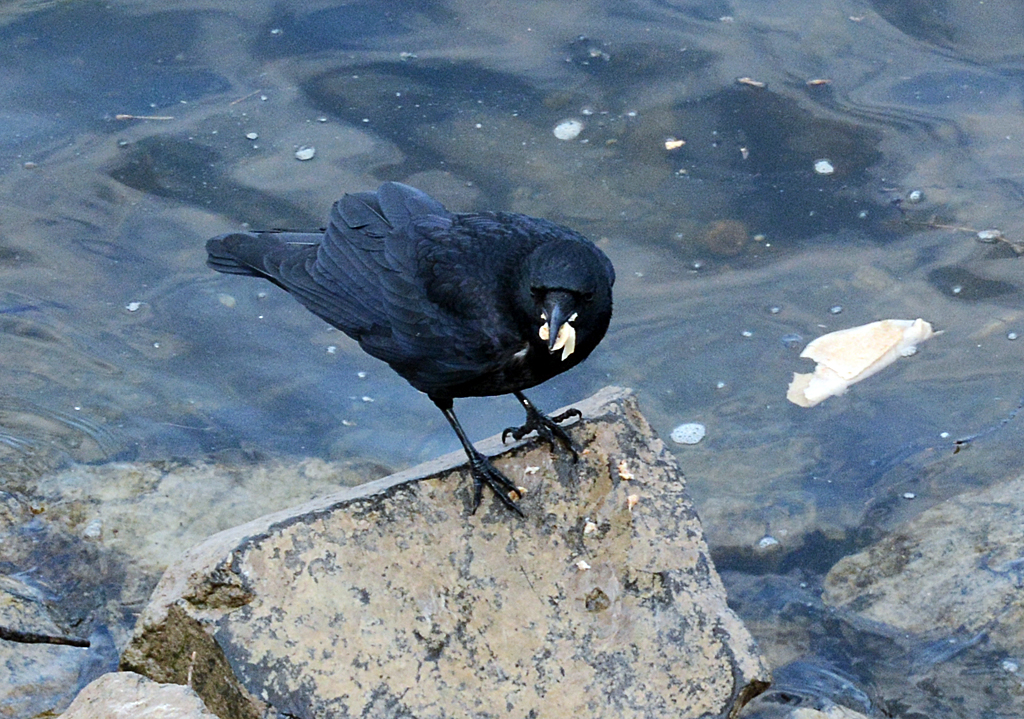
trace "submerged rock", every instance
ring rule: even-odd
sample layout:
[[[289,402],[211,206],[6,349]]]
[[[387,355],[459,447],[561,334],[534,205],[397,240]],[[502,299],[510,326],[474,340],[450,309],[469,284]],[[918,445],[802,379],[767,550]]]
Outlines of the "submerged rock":
[[[952,635],[967,639],[987,637],[989,644],[1019,656],[1024,652],[1024,603],[1020,602],[1024,558],[1024,476],[981,491],[961,494],[926,510],[881,541],[859,553],[841,559],[827,575],[823,600],[829,605],[849,610],[864,618],[924,636]],[[959,639],[948,646],[958,649]]]
[[[122,658],[122,666],[162,682],[190,683],[221,719],[263,716],[267,709],[298,717],[488,716],[687,717],[727,715],[766,687],[768,672],[748,632],[728,606],[677,463],[649,428],[629,391],[609,388],[578,405],[585,417],[570,432],[584,448],[578,463],[533,439],[505,453],[495,464],[525,488],[522,520],[488,497],[475,515],[468,512],[471,490],[460,453],[218,533],[186,553],[162,578]],[[499,448],[496,437],[483,444],[485,451]]]
[[[854,678],[824,662],[812,658],[795,661],[776,670],[772,687],[758,696],[745,707],[740,715],[744,719],[865,719],[885,716],[876,710],[873,700]]]

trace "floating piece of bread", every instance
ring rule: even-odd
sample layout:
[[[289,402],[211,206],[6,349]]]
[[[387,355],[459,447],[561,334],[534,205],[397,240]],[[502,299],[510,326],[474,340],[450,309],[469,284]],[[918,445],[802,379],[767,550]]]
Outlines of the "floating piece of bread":
[[[936,335],[930,323],[921,319],[911,320],[883,320],[826,334],[809,343],[800,356],[814,360],[817,364],[814,373],[795,373],[787,393],[787,399],[803,407],[815,406],[829,397],[843,394],[849,386],[871,376],[899,358],[915,354],[918,344]]]

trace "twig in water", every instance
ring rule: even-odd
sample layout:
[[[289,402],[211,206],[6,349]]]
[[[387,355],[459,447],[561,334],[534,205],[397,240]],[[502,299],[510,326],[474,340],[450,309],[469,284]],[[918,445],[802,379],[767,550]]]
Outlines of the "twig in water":
[[[89,640],[75,637],[60,635],[49,635],[38,633],[21,631],[2,626],[0,626],[0,639],[21,643],[38,644],[49,644],[70,646],[86,648],[90,646]]]

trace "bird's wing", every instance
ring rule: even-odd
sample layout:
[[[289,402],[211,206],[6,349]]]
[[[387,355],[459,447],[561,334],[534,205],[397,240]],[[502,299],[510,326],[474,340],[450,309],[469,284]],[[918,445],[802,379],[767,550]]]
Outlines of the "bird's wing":
[[[440,387],[467,382],[501,361],[500,354],[517,341],[506,328],[493,266],[496,247],[489,247],[486,241],[496,239],[495,227],[471,228],[423,192],[397,183],[385,183],[378,191],[347,194],[332,206],[327,229],[315,245],[304,248],[288,245],[267,249],[261,259],[268,277],[292,293],[308,309],[358,341],[366,352],[389,363],[418,388],[425,388],[416,378],[430,378],[431,384]]]
[[[431,214],[414,216],[402,231],[390,234],[385,242],[387,263],[398,271],[387,277],[384,284],[392,317],[395,342],[401,347],[404,358],[416,357],[419,367],[395,368],[413,384],[429,393],[440,393],[441,389],[465,383],[497,371],[510,361],[510,356],[525,348],[526,339],[522,337],[511,311],[515,258],[516,243],[510,242],[493,216],[446,215]],[[435,392],[425,386],[428,382],[435,387]]]
[[[313,312],[359,341],[366,351],[396,367],[427,361],[454,341],[442,310],[429,300],[419,268],[416,248],[425,241],[419,228],[420,223],[443,226],[450,221],[450,215],[441,204],[418,190],[396,183],[385,183],[378,191],[347,194],[332,207],[327,228],[319,244],[314,261],[293,277],[288,289]]]
[[[376,194],[377,203],[370,214],[348,215],[350,221],[358,219],[377,234],[383,234],[383,255],[375,255],[380,265],[388,269],[379,275],[379,285],[389,323],[389,334],[367,333],[359,339],[365,351],[388,362],[415,386],[430,392],[427,382],[439,388],[468,382],[507,362],[509,354],[521,349],[523,342],[510,315],[507,283],[511,284],[508,236],[493,215],[454,215],[422,192],[396,183],[387,183]],[[384,233],[381,218],[391,230]]]

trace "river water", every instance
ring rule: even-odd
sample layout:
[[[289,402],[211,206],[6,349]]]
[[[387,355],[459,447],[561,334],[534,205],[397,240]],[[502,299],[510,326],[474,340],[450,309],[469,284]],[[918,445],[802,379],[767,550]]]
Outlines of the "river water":
[[[306,2],[123,2],[11,2],[0,10],[0,469],[5,491],[70,463],[247,457],[356,459],[396,470],[458,448],[454,435],[430,401],[268,283],[214,274],[205,267],[204,239],[239,227],[317,229],[336,197],[396,179],[425,189],[452,209],[521,211],[570,225],[597,241],[617,266],[615,317],[606,339],[585,364],[530,394],[541,407],[560,407],[612,383],[636,388],[644,410],[663,438],[682,422],[702,422],[708,435],[696,446],[674,445],[734,600],[776,664],[808,654],[851,670],[895,716],[997,716],[1004,694],[982,701],[964,687],[903,687],[905,667],[921,659],[916,644],[895,648],[839,632],[815,606],[814,590],[833,563],[943,499],[1020,474],[1024,338],[1021,253],[1024,249],[1024,2],[677,0]],[[922,317],[942,331],[911,357],[815,408],[798,408],[784,398],[792,373],[812,368],[798,352],[820,334],[881,319]],[[491,398],[458,403],[459,415],[473,438],[488,436],[521,419],[515,401]],[[1000,681],[1000,657],[972,658],[969,684]],[[769,620],[796,606],[810,607],[799,632],[774,631]],[[553,130],[567,119],[583,124],[578,136],[560,140]]]

